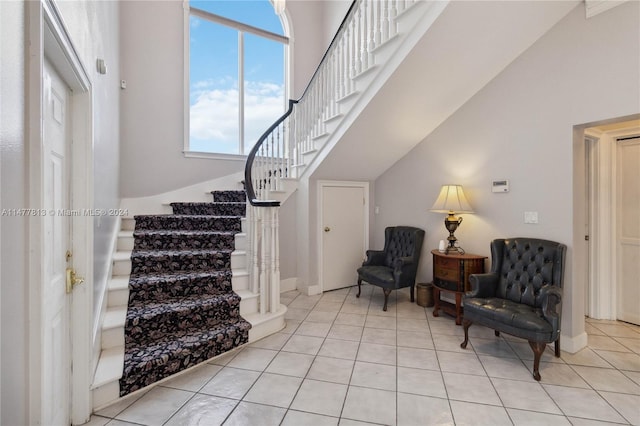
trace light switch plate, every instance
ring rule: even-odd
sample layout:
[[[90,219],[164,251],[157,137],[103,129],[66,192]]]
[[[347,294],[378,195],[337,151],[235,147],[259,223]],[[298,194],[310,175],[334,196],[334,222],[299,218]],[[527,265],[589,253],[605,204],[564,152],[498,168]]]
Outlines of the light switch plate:
[[[531,224],[537,224],[538,222],[538,212],[524,212],[524,223]]]

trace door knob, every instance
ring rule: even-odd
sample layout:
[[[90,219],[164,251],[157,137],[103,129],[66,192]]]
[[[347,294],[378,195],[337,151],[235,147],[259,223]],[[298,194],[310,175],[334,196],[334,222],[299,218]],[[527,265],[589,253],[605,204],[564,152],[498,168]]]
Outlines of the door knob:
[[[67,294],[72,292],[73,288],[77,285],[81,284],[85,281],[83,277],[78,277],[76,274],[75,270],[72,268],[67,268],[66,271],[66,292]]]
[[[331,230],[330,227],[325,227],[324,230],[324,232],[329,232]]]

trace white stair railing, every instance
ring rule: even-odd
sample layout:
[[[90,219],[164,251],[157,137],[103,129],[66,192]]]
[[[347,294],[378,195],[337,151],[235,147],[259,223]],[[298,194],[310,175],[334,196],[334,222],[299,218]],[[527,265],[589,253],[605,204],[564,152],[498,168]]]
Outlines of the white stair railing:
[[[398,32],[397,18],[420,0],[354,0],[341,25],[300,99],[290,101],[288,111],[263,134],[249,154],[245,168],[245,186],[249,202],[249,241],[250,279],[252,292],[260,294],[260,313],[276,312],[279,306],[278,210],[280,202],[270,199],[273,192],[283,190],[283,179],[290,178],[297,179],[303,174],[308,163],[328,139],[327,124],[341,115],[340,104],[356,93],[356,79],[376,66],[374,51],[396,36]]]

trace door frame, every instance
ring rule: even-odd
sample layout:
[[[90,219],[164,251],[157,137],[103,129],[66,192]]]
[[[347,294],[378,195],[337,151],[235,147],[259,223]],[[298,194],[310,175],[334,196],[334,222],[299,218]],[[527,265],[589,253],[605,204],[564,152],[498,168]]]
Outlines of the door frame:
[[[72,162],[70,166],[73,178],[70,187],[71,209],[80,214],[71,216],[74,257],[74,267],[80,276],[85,277],[85,283],[75,289],[70,298],[70,349],[72,370],[70,380],[70,423],[79,424],[88,421],[91,413],[91,385],[93,374],[91,347],[93,292],[93,216],[81,213],[93,207],[93,94],[91,81],[66,28],[60,12],[53,0],[26,2],[27,34],[27,61],[26,65],[27,97],[28,189],[29,206],[36,208],[43,205],[45,187],[44,182],[43,119],[44,101],[43,76],[45,54],[52,63],[71,90],[70,104],[72,125],[70,130]],[[43,290],[44,280],[42,264],[47,246],[43,231],[45,217],[30,217],[28,224],[28,306],[29,312],[28,361],[30,373],[28,380],[29,424],[43,424],[42,401],[44,397],[42,348],[44,344],[42,308],[45,303]]]
[[[321,294],[324,290],[324,274],[323,267],[324,263],[323,242],[323,232],[322,225],[324,222],[323,211],[324,203],[323,190],[327,187],[355,187],[362,188],[364,193],[363,213],[364,219],[364,239],[363,244],[366,250],[369,246],[370,213],[369,209],[370,201],[369,181],[341,181],[319,180],[317,184],[318,192],[318,223],[317,230],[318,252],[318,274],[319,278],[318,291],[310,294]]]
[[[590,220],[586,227],[589,237],[588,257],[589,261],[587,297],[588,303],[588,309],[585,314],[596,319],[616,320],[618,308],[618,285],[617,280],[619,259],[617,251],[619,203],[617,199],[618,171],[617,138],[640,133],[640,127],[628,127],[609,131],[599,131],[593,128],[585,128],[585,148],[590,161],[586,161],[586,167],[590,167],[588,174],[591,178],[587,183],[591,188],[592,199],[588,200],[589,216]]]

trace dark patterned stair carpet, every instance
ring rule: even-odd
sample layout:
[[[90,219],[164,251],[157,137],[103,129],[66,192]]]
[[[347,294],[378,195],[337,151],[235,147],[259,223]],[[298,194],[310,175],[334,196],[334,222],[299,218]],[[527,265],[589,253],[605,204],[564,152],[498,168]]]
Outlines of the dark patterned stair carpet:
[[[234,249],[235,236],[241,229],[241,218],[246,214],[245,191],[212,191],[214,203],[171,203],[175,214],[135,216],[134,247],[131,257],[132,267],[129,284],[129,301],[125,325],[125,352],[123,376],[120,380],[120,396],[126,395],[248,342],[250,324],[240,316],[240,298],[232,289],[231,254]]]

